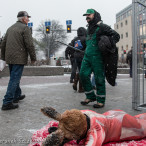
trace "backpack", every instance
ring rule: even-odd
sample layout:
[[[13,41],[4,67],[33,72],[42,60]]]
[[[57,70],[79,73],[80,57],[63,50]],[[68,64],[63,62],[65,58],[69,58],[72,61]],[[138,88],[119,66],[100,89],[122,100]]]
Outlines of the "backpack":
[[[77,40],[76,42],[75,40],[74,47],[80,50],[82,50],[83,46],[80,40]]]

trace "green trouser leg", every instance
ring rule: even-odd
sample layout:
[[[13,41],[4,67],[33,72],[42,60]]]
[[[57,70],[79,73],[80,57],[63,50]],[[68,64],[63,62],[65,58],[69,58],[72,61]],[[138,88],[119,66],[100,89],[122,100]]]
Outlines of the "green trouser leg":
[[[101,57],[97,55],[98,56],[87,56],[85,55],[83,60],[82,63],[80,74],[80,76],[84,90],[85,90],[86,98],[89,99],[95,99],[98,101],[96,102],[103,103],[104,105],[105,101],[105,93],[106,95],[105,86],[105,81],[104,70],[103,63]],[[96,94],[95,94],[92,86],[90,78],[91,76],[92,71],[94,73],[96,86]]]

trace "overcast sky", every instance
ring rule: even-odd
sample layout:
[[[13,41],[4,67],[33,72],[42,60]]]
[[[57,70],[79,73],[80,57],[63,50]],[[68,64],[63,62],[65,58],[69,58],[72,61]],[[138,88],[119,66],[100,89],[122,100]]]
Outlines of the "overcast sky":
[[[34,31],[37,28],[41,21],[44,21],[48,19],[52,20],[52,19],[60,21],[60,22],[64,27],[66,30],[66,20],[72,20],[72,29],[76,29],[81,26],[86,27],[86,21],[84,16],[83,18],[83,15],[86,11],[88,8],[92,8],[99,12],[101,15],[103,22],[109,25],[113,28],[116,21],[116,13],[117,13],[132,3],[132,0],[0,0],[0,27],[1,35],[2,35],[6,32],[7,28],[17,21],[17,16],[18,12],[24,10],[28,12],[31,17],[29,22],[33,22],[33,27]],[[69,38],[68,40],[69,42],[71,38],[72,40],[72,36],[76,35],[76,32],[72,32],[71,34],[68,34]],[[34,38],[35,37],[35,33],[33,33]]]
[[[103,21],[107,24],[113,26],[115,22],[115,15],[121,10],[127,6],[132,3],[132,0],[0,0],[0,17],[1,15],[0,19],[0,30],[2,34],[3,35],[9,26],[11,26],[17,20],[16,17],[18,12],[22,10],[26,10],[32,17],[30,20],[34,25],[34,29],[37,27],[42,20],[52,19],[59,20],[64,26],[65,29],[66,27],[66,20],[72,20],[72,28],[76,29],[77,28],[81,26],[86,26],[86,22],[85,17],[81,16],[86,12],[86,9],[91,8],[92,8],[98,11],[101,15]]]

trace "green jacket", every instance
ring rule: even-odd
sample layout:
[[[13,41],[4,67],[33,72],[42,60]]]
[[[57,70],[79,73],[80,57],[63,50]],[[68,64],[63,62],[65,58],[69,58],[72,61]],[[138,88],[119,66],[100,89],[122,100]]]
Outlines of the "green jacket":
[[[31,61],[36,61],[36,55],[32,37],[31,32],[28,26],[25,24],[19,21],[16,22],[16,23],[9,28],[8,29],[4,38],[1,45],[1,59],[6,61],[7,64],[23,64],[23,65],[27,64],[28,58],[28,53],[30,56]]]
[[[98,57],[102,59],[101,52],[99,49],[98,44],[97,37],[96,39],[96,34],[99,29],[99,27],[97,27],[96,31],[94,33],[89,35],[90,34],[87,35],[86,40],[86,49],[85,54],[88,56],[95,56],[93,55],[100,56]]]

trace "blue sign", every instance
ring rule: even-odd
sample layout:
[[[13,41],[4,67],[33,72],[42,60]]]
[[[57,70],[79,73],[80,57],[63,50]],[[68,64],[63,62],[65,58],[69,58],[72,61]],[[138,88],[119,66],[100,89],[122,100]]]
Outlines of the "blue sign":
[[[51,24],[51,22],[49,21],[47,22],[45,22],[45,26],[50,26]]]
[[[72,20],[66,20],[66,25],[71,25],[72,24]]]
[[[28,23],[28,27],[33,27],[33,23],[31,22],[32,23]]]

